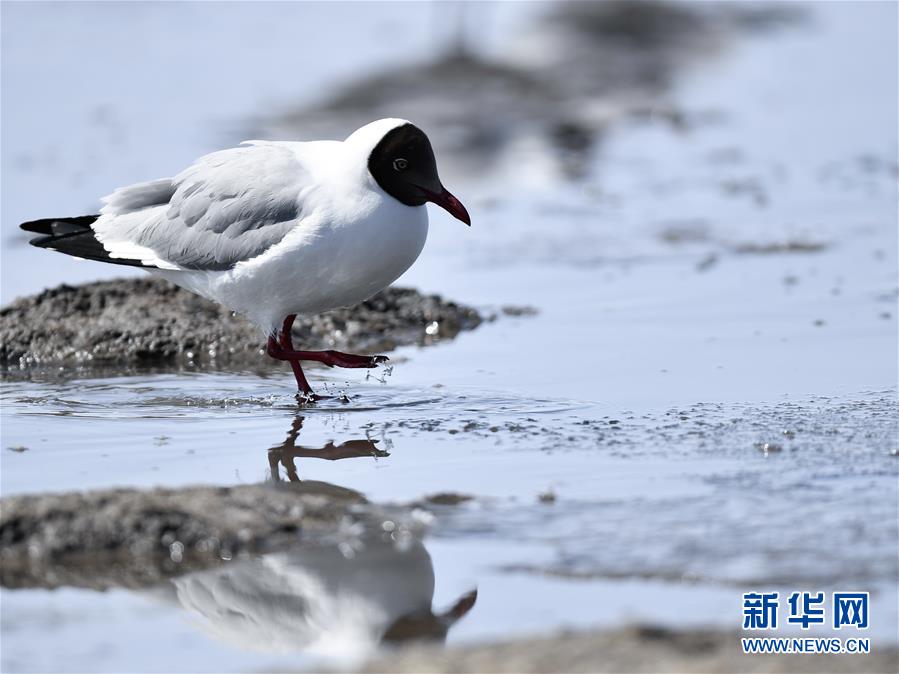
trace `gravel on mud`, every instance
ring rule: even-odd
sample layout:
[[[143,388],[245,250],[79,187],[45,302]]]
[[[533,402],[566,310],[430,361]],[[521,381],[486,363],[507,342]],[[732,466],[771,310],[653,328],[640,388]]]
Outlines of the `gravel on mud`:
[[[76,286],[63,285],[17,301],[0,310],[0,366],[5,374],[40,366],[99,367],[113,365],[121,367],[204,366],[256,367],[267,359],[261,354],[265,338],[254,326],[223,307],[159,279],[143,278],[97,282]],[[357,305],[313,316],[298,317],[293,329],[294,342],[307,349],[329,348],[364,351],[388,351],[402,345],[431,343],[477,327],[485,318],[477,310],[407,288],[389,288]]]

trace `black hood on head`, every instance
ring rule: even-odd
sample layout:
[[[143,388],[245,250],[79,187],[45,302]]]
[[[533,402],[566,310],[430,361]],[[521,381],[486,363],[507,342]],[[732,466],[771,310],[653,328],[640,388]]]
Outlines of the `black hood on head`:
[[[410,206],[420,206],[428,201],[428,193],[440,193],[443,189],[438,176],[435,157],[429,140],[423,131],[411,124],[405,124],[389,131],[376,146],[369,157],[368,166],[370,172],[380,187],[403,204]]]
[[[471,225],[470,216],[462,203],[443,186],[438,176],[435,157],[429,140],[422,130],[408,123],[389,131],[371,152],[368,162],[369,171],[381,188],[388,194],[407,206],[420,206],[429,201],[436,204],[467,225]]]

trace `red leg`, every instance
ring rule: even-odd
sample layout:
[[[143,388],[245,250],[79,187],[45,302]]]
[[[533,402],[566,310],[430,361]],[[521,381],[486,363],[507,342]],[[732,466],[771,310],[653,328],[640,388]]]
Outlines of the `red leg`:
[[[285,318],[278,340],[276,341],[273,335],[269,337],[267,345],[267,353],[272,357],[281,360],[287,360],[292,368],[299,389],[304,395],[309,396],[314,394],[304,374],[298,359],[286,358],[282,355],[293,350],[291,331],[296,315],[290,315]]]
[[[279,343],[284,350],[293,350],[292,339],[292,326],[297,315],[293,314],[288,316],[284,319],[279,338]]]
[[[370,368],[387,361],[387,357],[382,355],[370,356],[351,354],[333,350],[319,351],[300,351],[294,350],[291,337],[291,329],[296,316],[291,314],[285,318],[276,346],[275,354],[269,348],[269,355],[277,359],[291,361],[298,360],[304,360],[320,362],[330,367],[357,368]],[[274,341],[271,337],[270,344]]]
[[[285,319],[278,337],[270,336],[267,343],[267,352],[272,358],[289,362],[294,373],[299,389],[306,395],[312,395],[312,390],[301,368],[300,361],[304,360],[320,362],[330,367],[355,368],[373,368],[389,359],[381,355],[371,356],[356,355],[333,350],[319,351],[302,351],[294,350],[292,342],[291,331],[296,315],[289,315]]]
[[[333,350],[319,351],[309,351],[285,350],[281,347],[276,345],[276,353],[269,351],[269,355],[279,360],[298,361],[313,361],[322,363],[330,367],[355,368],[373,368],[389,359],[384,355],[366,356],[346,353]]]

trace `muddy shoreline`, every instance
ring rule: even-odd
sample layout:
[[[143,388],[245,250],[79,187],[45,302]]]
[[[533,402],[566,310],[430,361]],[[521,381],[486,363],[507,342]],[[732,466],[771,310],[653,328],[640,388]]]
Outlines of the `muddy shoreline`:
[[[73,587],[102,592],[118,588],[150,592],[186,575],[250,561],[256,555],[281,550],[348,544],[350,540],[402,549],[401,539],[418,540],[426,529],[429,515],[415,517],[415,509],[454,507],[468,498],[455,494],[437,494],[408,505],[375,505],[356,491],[312,480],[293,483],[266,483],[228,487],[195,486],[178,489],[117,489],[7,497],[0,500],[0,542],[2,546],[0,584],[7,589],[55,589]],[[647,624],[637,624],[609,630],[547,632],[523,638],[446,647],[423,634],[399,647],[378,651],[357,670],[363,672],[666,672],[895,672],[899,648],[877,645],[866,655],[744,655],[740,647],[740,631],[689,628],[682,630]]]
[[[183,573],[216,566],[237,557],[297,545],[333,544],[334,539],[359,538],[381,532],[384,520],[394,522],[396,531],[417,531],[410,510],[372,505],[359,492],[313,481],[291,483],[266,483],[228,487],[198,486],[174,489],[160,488],[145,490],[124,488],[54,494],[36,494],[0,498],[1,586],[12,588],[52,588],[71,586],[98,589],[146,586]]]
[[[143,278],[96,282],[77,286],[62,285],[16,301],[0,310],[0,374],[7,376],[35,369],[65,367],[71,372],[88,370],[92,374],[105,368],[238,367],[261,367],[267,362],[262,350],[264,340],[257,328],[223,307],[159,279]],[[472,329],[493,317],[434,295],[426,295],[412,289],[391,287],[358,305],[298,319],[293,328],[294,342],[312,349],[329,348],[366,352],[389,351],[404,345],[433,343]]]
[[[895,672],[899,663],[899,650],[893,646],[882,648],[872,645],[872,653],[861,655],[782,655],[746,655],[742,653],[739,632],[704,630],[672,630],[656,626],[640,625],[620,629],[561,633],[507,641],[447,648],[421,645],[408,647],[373,660],[359,671],[370,673],[484,673],[548,674],[552,672],[680,672],[752,672],[787,673],[856,672],[877,673]]]

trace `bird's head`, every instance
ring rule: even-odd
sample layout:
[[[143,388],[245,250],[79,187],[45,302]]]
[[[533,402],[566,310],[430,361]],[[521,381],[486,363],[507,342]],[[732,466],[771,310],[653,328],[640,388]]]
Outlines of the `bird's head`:
[[[397,122],[378,141],[368,157],[368,169],[377,184],[388,194],[407,206],[420,206],[430,201],[443,208],[456,218],[470,226],[471,222],[469,214],[463,204],[442,185],[438,174],[435,157],[429,139],[422,130],[410,123],[402,120],[381,120]],[[381,123],[377,121],[368,127]]]

